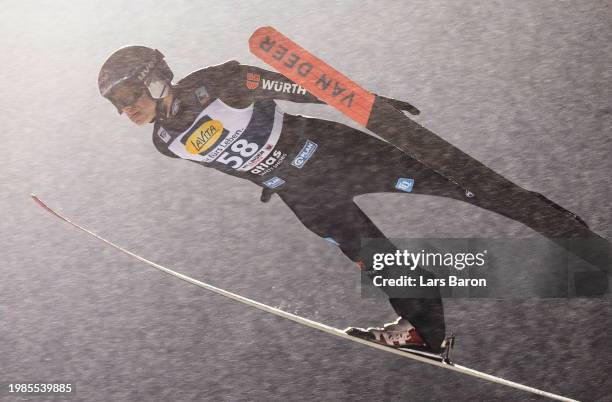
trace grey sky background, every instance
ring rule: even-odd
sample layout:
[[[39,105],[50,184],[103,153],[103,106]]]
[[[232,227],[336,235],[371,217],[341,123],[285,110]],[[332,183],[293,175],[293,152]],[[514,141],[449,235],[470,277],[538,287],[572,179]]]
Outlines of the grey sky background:
[[[0,296],[0,381],[71,381],[77,384],[76,400],[451,400],[536,400],[524,394],[350,344],[245,307],[153,271],[46,214],[28,199],[32,191],[78,222],[138,254],[212,284],[336,327],[379,325],[395,317],[387,304],[359,298],[359,278],[353,264],[334,247],[306,230],[277,197],[262,205],[257,186],[196,165],[163,157],[151,145],[151,127],[135,127],[97,93],[97,74],[106,57],[121,45],[138,44],[159,48],[179,79],[195,69],[229,60],[266,67],[248,51],[248,37],[258,26],[271,25],[373,92],[408,101],[422,109],[417,121],[522,186],[541,193],[584,218],[594,231],[611,238],[612,64],[612,14],[610,2],[505,1],[375,1],[67,2],[3,2],[0,30],[1,79],[0,232],[2,238]],[[582,400],[607,400],[611,390],[610,300],[450,300],[445,302],[449,328],[458,332],[458,363]],[[372,194],[358,198],[358,203],[389,237],[534,237],[532,230],[489,212],[449,200],[401,194]],[[328,106],[282,103],[284,110],[352,123]]]

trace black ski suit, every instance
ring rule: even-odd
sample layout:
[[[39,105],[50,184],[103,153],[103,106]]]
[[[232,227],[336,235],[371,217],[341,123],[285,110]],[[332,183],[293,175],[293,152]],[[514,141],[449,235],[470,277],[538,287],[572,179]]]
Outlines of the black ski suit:
[[[298,115],[289,115],[277,109],[274,99],[306,103],[323,103],[280,74],[231,61],[223,64],[196,71],[182,80],[173,88],[174,100],[168,111],[158,104],[158,116],[153,133],[153,141],[157,149],[166,156],[183,158],[248,180],[263,187],[262,200],[268,199],[271,193],[277,193],[306,227],[323,238],[338,245],[345,255],[371,273],[372,253],[392,253],[397,249],[353,201],[354,197],[361,194],[383,192],[405,192],[449,197],[483,207],[529,225],[524,215],[484,197],[474,197],[467,191],[391,145],[368,134],[339,123]],[[443,308],[438,288],[418,289],[412,298],[390,298],[390,303],[398,315],[410,321],[433,350],[438,350],[445,333]],[[415,111],[410,105],[391,99],[386,99],[399,109]],[[378,239],[375,249],[364,244],[364,239]],[[414,274],[432,277],[428,272],[417,268]],[[389,270],[384,270],[375,273],[384,277]],[[550,207],[550,201],[546,200],[542,207]],[[575,218],[568,212],[567,219]]]

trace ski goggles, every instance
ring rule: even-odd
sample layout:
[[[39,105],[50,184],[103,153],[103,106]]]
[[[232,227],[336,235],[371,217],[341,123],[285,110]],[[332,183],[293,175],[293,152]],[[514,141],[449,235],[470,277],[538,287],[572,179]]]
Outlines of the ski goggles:
[[[139,81],[127,81],[116,86],[106,97],[117,109],[121,115],[123,109],[134,105],[139,98],[145,93],[146,89],[145,85]]]

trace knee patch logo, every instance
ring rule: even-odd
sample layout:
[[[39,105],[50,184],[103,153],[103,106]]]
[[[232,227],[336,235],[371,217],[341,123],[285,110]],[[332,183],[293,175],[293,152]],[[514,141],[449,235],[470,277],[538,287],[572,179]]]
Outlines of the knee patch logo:
[[[275,177],[263,182],[263,184],[269,188],[273,189],[279,187],[285,183],[285,180],[275,176]]]
[[[414,184],[414,179],[408,178],[399,178],[396,183],[395,188],[401,191],[408,192],[412,192]]]

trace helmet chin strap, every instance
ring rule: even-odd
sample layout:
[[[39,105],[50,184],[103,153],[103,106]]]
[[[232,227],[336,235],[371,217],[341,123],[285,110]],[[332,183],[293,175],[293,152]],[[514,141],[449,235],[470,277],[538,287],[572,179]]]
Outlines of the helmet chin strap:
[[[161,122],[166,118],[167,114],[167,109],[165,106],[162,98],[158,99],[155,99],[156,102],[155,115],[153,118],[149,123],[153,123],[157,121]]]
[[[155,116],[150,123],[157,121],[161,122],[165,120],[169,115],[168,106],[165,104],[164,99],[171,95],[171,89],[168,85],[167,88],[164,92],[165,92],[164,96],[157,99],[154,99],[156,103]]]

